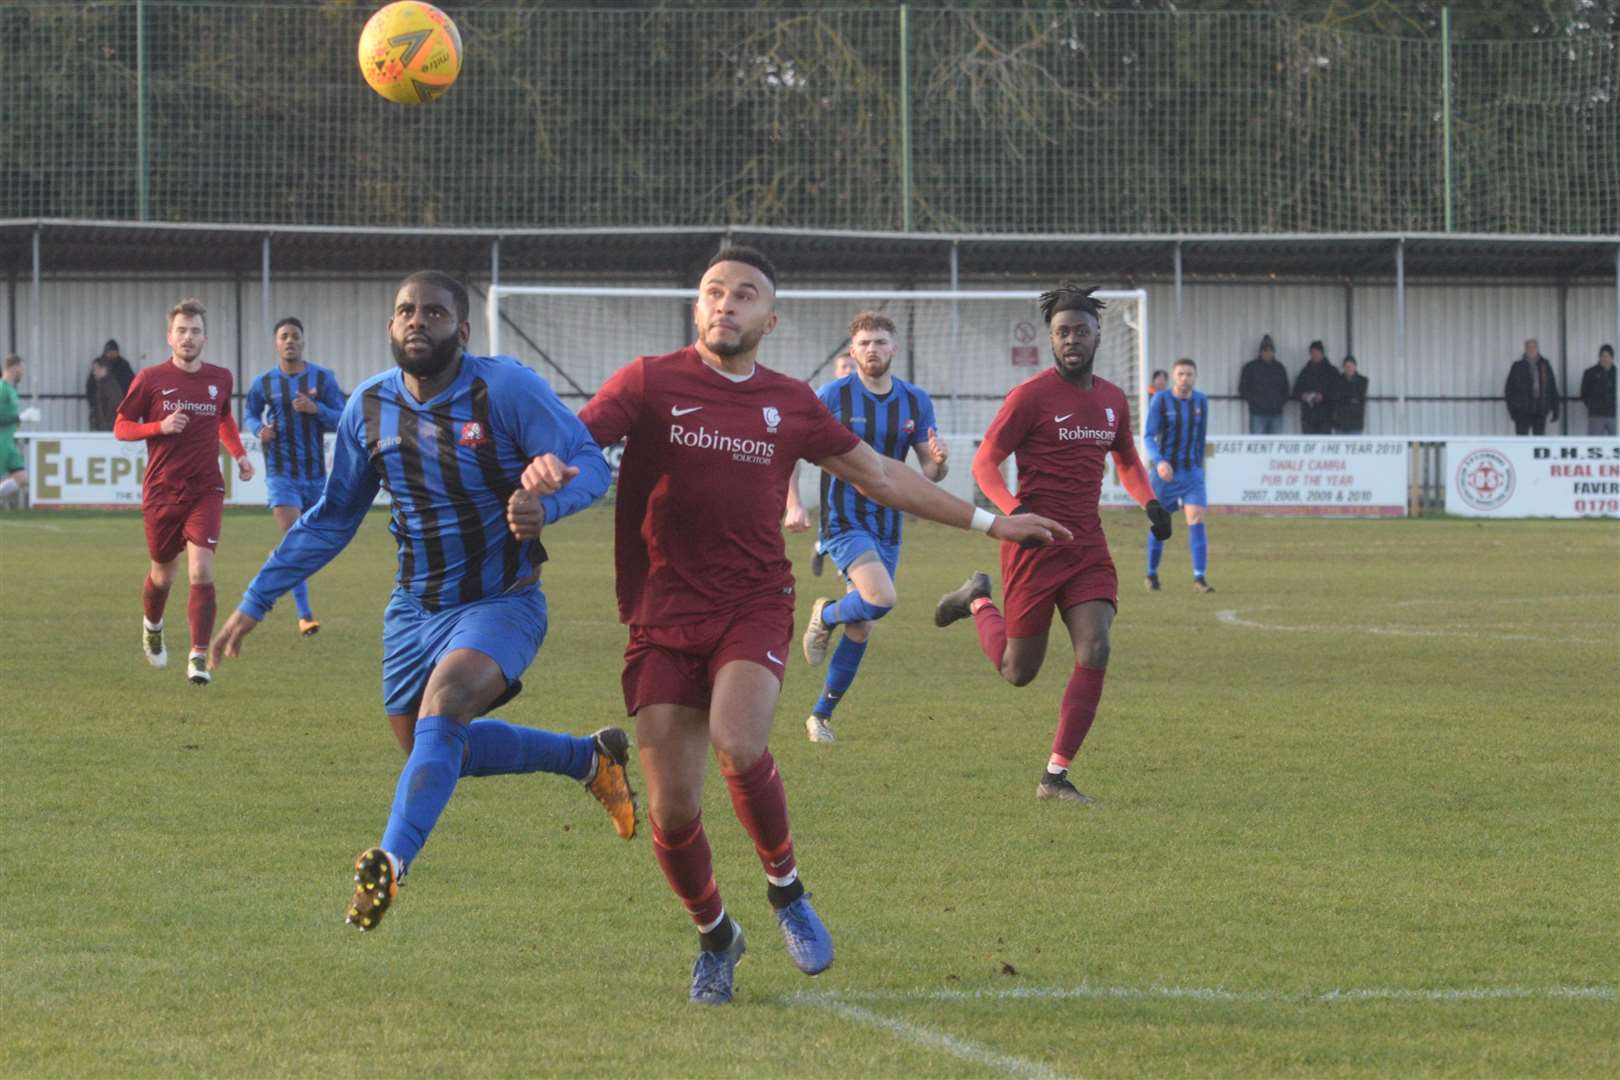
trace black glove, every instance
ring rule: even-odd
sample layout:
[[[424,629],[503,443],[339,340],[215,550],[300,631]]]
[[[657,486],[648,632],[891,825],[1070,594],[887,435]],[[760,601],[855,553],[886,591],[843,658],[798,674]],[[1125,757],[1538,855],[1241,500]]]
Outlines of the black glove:
[[[1158,501],[1154,499],[1149,501],[1144,508],[1149,519],[1152,535],[1161,542],[1168,541],[1172,535],[1172,515],[1164,509]]]

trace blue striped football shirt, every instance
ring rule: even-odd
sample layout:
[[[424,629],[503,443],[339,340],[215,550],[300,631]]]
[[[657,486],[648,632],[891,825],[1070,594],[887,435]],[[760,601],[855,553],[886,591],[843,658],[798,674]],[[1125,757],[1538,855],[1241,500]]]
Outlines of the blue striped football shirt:
[[[1187,399],[1178,398],[1170,388],[1156,392],[1149,402],[1143,432],[1149,468],[1164,460],[1178,472],[1204,466],[1209,409],[1207,395],[1195,389]]]
[[[537,572],[546,555],[538,541],[517,541],[507,529],[506,505],[530,459],[550,452],[581,472],[559,491],[540,500],[548,526],[588,505],[607,490],[610,467],[586,429],[539,375],[512,358],[462,355],[460,371],[452,385],[427,402],[416,402],[397,369],[365,380],[351,397],[338,422],[334,463],[322,499],[297,521],[248,587],[240,610],[260,620],[279,596],[320,569],[350,541],[381,487],[392,499],[390,527],[398,546],[398,583],[431,612],[495,595]]]
[[[817,395],[840,422],[882,455],[903,462],[914,445],[927,444],[929,431],[936,427],[934,408],[927,393],[909,382],[893,377],[890,392],[879,397],[864,386],[857,372],[825,385]],[[902,513],[867,499],[854,487],[824,470],[821,479],[821,537],[829,538],[856,528],[880,540],[896,544],[901,539]]]
[[[317,364],[305,362],[303,371],[295,375],[284,372],[279,365],[259,375],[252,383],[244,405],[244,431],[257,437],[266,421],[275,429],[274,438],[262,443],[266,475],[302,481],[321,481],[326,475],[323,433],[335,430],[346,401],[334,372]],[[301,390],[316,403],[316,414],[301,413],[292,407]]]

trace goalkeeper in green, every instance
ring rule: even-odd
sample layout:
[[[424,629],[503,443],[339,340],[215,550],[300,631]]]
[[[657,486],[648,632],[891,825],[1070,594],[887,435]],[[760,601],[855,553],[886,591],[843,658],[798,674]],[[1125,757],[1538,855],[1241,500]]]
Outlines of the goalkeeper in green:
[[[23,410],[17,388],[24,376],[24,360],[13,353],[0,362],[0,503],[7,502],[19,493],[26,483],[25,459],[15,444],[15,434],[20,421],[38,419],[37,409]]]

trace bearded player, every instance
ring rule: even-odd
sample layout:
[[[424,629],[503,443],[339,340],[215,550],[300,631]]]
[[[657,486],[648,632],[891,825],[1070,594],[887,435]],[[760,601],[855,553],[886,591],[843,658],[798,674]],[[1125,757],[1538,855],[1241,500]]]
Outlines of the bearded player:
[[[252,581],[213,645],[211,665],[233,656],[278,598],[319,570],[352,540],[382,486],[391,495],[390,529],[398,544],[398,581],[384,613],[382,647],[383,712],[407,756],[380,843],[359,854],[346,921],[363,932],[377,928],[462,777],[551,772],[577,779],[604,805],[623,839],[635,835],[635,809],[624,771],[629,736],[617,727],[578,737],[488,718],[489,711],[515,697],[548,629],[547,603],[540,584],[542,528],[586,507],[609,486],[609,466],[583,426],[536,373],[509,357],[482,357],[467,352],[469,296],[460,281],[434,270],[407,276],[397,291],[388,330],[396,368],[361,383],[339,417],[333,466],[320,499],[296,521]],[[533,459],[548,466],[549,483],[534,490],[520,489],[519,476]]]
[[[811,905],[796,861],[783,782],[767,745],[784,670],[793,642],[794,580],[780,528],[790,475],[798,459],[813,461],[878,504],[1015,542],[1068,538],[1068,530],[1039,516],[997,517],[944,493],[904,464],[878,454],[830,413],[806,384],[755,362],[761,340],[775,328],[776,271],[763,253],[735,246],[717,254],[703,275],[693,311],[697,342],[665,357],[641,357],[615,373],[580,414],[599,446],[626,440],[616,499],[616,584],[621,619],[630,627],[622,681],[627,713],[637,719],[637,747],[646,782],[655,858],[699,931],[700,946],[689,995],[693,1003],[719,1005],[733,999],[735,964],[744,952],[744,932],[722,902],[700,813],[707,757],[713,751],[740,822],[751,838],[766,875],[767,895],[793,962],[808,975],[822,971],[833,961],[832,939]],[[547,463],[537,462],[524,472],[525,485],[543,489],[551,482]]]
[[[833,631],[841,625],[844,632],[831,658],[822,693],[805,723],[809,741],[825,743],[836,741],[831,726],[832,713],[854,682],[875,623],[889,613],[897,603],[895,583],[903,525],[900,512],[874,504],[844,482],[824,472],[821,487],[821,535],[817,551],[831,556],[847,584],[846,595],[835,601],[815,600],[802,644],[806,659],[813,667],[826,659]],[[850,322],[849,333],[856,371],[822,388],[817,395],[828,409],[878,453],[903,462],[914,450],[924,476],[937,484],[947,475],[948,450],[938,436],[932,400],[923,389],[890,373],[896,349],[894,321],[876,311],[863,311]]]
[[[1145,508],[1154,533],[1162,542],[1171,535],[1171,517],[1154,498],[1151,482],[1134,448],[1127,398],[1120,388],[1092,374],[1103,305],[1086,290],[1066,281],[1040,298],[1040,310],[1048,326],[1055,367],[1013,389],[993,420],[973,461],[973,474],[982,491],[1009,514],[1030,510],[1051,516],[1072,530],[1073,540],[1034,550],[1003,542],[1000,559],[1007,609],[1005,617],[992,603],[989,576],[975,572],[961,588],[940,598],[934,621],[942,627],[972,615],[982,649],[1003,678],[1020,688],[1035,679],[1045,658],[1053,610],[1061,616],[1073,644],[1075,664],[1063,697],[1057,732],[1036,792],[1038,798],[1094,803],[1068,779],[1068,771],[1095,717],[1109,654],[1109,630],[1117,608],[1117,577],[1097,510],[1106,455],[1112,452],[1123,487]],[[1017,457],[1019,497],[1011,495],[999,468],[1014,453]]]
[[[206,309],[199,300],[188,298],[175,305],[168,314],[167,340],[172,352],[167,361],[138,371],[118,409],[114,426],[115,438],[126,441],[146,440],[147,458],[141,506],[151,564],[143,586],[143,651],[153,668],[166,667],[167,657],[163,633],[165,608],[181,553],[186,554],[189,585],[188,614],[191,642],[186,676],[194,685],[207,685],[212,679],[205,660],[215,618],[214,555],[221,529],[224,488],[218,449],[222,444],[237,462],[239,479],[249,481],[254,472],[231,413],[233,377],[228,369],[201,361],[207,341]]]

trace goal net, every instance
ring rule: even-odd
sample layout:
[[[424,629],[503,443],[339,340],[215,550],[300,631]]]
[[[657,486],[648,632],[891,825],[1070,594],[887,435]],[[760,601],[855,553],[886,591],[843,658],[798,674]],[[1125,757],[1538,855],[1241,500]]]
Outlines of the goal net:
[[[836,355],[848,345],[847,324],[861,310],[881,311],[897,324],[897,349],[891,373],[921,387],[933,398],[942,435],[969,438],[982,435],[1009,390],[1052,364],[1049,340],[1038,310],[1036,291],[913,291],[797,289],[778,293],[779,323],[760,351],[765,366],[819,386],[831,379]],[[618,368],[636,356],[669,353],[693,341],[691,307],[696,289],[516,285],[502,283],[489,289],[486,308],[489,351],[514,356],[541,372],[556,390],[578,408]],[[1133,408],[1132,428],[1139,433],[1148,377],[1146,293],[1138,289],[1096,293],[1106,303],[1095,372],[1125,389]]]

